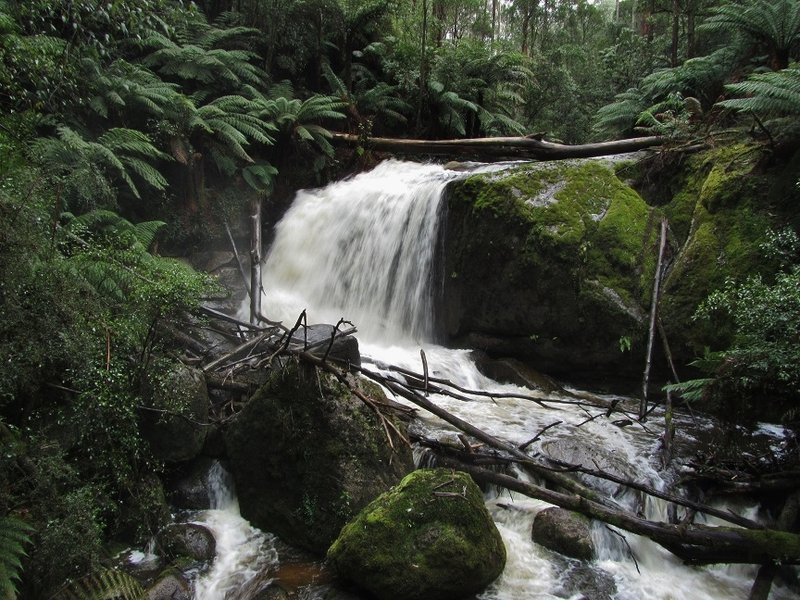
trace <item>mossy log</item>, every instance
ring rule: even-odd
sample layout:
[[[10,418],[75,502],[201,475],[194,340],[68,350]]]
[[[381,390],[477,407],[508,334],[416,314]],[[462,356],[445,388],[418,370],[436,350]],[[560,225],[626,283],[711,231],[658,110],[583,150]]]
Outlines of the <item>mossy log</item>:
[[[760,530],[705,526],[696,524],[672,524],[650,521],[622,511],[613,509],[578,495],[561,493],[521,481],[513,477],[485,469],[446,460],[442,465],[467,472],[479,482],[493,484],[585,515],[636,534],[645,536],[664,547],[686,562],[693,564],[735,563],[752,564],[774,563],[800,565],[800,535],[768,529]]]
[[[532,159],[537,160],[554,160],[576,158],[585,158],[632,152],[661,145],[664,138],[657,136],[652,136],[580,145],[568,145],[545,141],[534,137],[505,137],[439,140],[380,138],[363,138],[357,135],[341,133],[332,133],[332,143],[342,145],[356,145],[365,144],[369,149],[404,154],[418,154],[477,159],[486,162],[505,160]]]

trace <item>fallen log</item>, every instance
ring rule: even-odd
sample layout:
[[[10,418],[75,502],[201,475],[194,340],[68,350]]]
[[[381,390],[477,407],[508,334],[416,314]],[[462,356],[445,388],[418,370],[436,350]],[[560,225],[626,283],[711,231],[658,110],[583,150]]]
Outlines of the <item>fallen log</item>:
[[[761,564],[775,562],[782,564],[800,564],[800,535],[768,529],[761,530],[715,527],[693,524],[673,524],[649,521],[621,510],[616,510],[577,495],[562,493],[524,482],[512,477],[479,467],[466,465],[457,461],[444,460],[442,465],[469,473],[478,482],[493,484],[582,514],[635,534],[646,536],[682,559],[695,564],[731,563],[750,564]]]
[[[531,137],[507,137],[435,140],[380,138],[367,138],[366,146],[372,150],[402,154],[429,155],[474,159],[486,162],[526,159],[537,160],[555,160],[575,158],[586,158],[633,152],[661,145],[665,139],[659,136],[650,136],[606,142],[576,145],[570,145],[550,142]],[[365,144],[364,138],[357,135],[333,132],[331,141],[335,144],[346,146],[356,146]]]

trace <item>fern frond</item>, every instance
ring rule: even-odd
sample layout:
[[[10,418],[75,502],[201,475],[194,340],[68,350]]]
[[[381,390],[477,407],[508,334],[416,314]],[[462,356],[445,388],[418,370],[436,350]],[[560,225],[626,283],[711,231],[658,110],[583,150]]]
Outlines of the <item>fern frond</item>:
[[[0,597],[10,599],[16,598],[16,582],[19,578],[22,569],[21,558],[26,555],[25,548],[31,541],[30,536],[33,530],[27,523],[14,517],[7,516],[0,519]]]
[[[774,116],[800,114],[800,66],[794,66],[777,72],[761,73],[752,76],[743,82],[726,85],[726,89],[734,94],[747,97],[726,100],[718,103],[719,106],[740,111],[750,111],[767,116]]]
[[[665,385],[662,389],[663,391],[677,394],[685,400],[690,401],[698,401],[702,400],[708,387],[714,383],[715,379],[711,378],[699,378],[678,383]]]
[[[616,95],[613,103],[601,107],[596,114],[593,129],[596,133],[612,137],[630,132],[635,124],[639,116],[646,106],[642,91],[636,88],[632,88],[624,92]]]
[[[57,594],[50,600],[146,600],[147,594],[138,581],[126,573],[109,569],[103,569],[72,583]]]

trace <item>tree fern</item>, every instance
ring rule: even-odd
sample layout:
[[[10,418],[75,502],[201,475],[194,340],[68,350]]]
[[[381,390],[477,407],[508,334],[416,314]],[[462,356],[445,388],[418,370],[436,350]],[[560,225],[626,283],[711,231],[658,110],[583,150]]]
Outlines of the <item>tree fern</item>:
[[[94,141],[86,139],[76,131],[63,125],[58,127],[58,138],[39,138],[32,143],[29,149],[29,156],[50,176],[71,178],[91,173],[107,178],[110,184],[116,178],[120,179],[136,198],[140,198],[140,192],[132,176],[134,174],[149,187],[158,190],[164,190],[167,186],[167,182],[163,176],[152,167],[151,161],[166,160],[170,157],[158,150],[151,142],[147,135],[137,130],[122,128],[109,129]]]
[[[4,600],[13,600],[16,596],[16,585],[22,568],[21,559],[26,554],[25,546],[30,543],[30,535],[33,529],[23,521],[14,517],[7,516],[0,519],[0,597]]]
[[[781,71],[755,74],[743,82],[726,85],[726,89],[733,94],[744,97],[730,99],[717,103],[718,106],[744,112],[752,112],[766,117],[800,114],[800,68],[797,64]]]
[[[103,569],[72,583],[53,596],[50,600],[147,600],[147,595],[139,582],[126,573],[109,569]]]
[[[613,137],[630,133],[642,112],[647,106],[644,95],[639,88],[631,88],[626,91],[616,95],[613,102],[598,109],[593,126],[593,131],[600,136]]]
[[[800,43],[800,4],[795,0],[746,0],[726,3],[712,9],[712,15],[701,25],[701,29],[741,34],[761,45],[769,53],[770,65],[775,70],[787,68],[791,50]]]

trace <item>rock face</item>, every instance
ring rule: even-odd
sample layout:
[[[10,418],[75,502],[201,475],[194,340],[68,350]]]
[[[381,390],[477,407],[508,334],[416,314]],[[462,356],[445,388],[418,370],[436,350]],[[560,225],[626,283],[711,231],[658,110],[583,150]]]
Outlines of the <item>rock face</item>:
[[[480,491],[475,483],[465,474],[443,469],[423,469],[411,473],[395,488],[379,497],[362,511],[357,518],[346,526],[328,552],[328,562],[342,578],[351,581],[380,600],[437,600],[460,599],[480,592],[502,572],[507,557],[503,541],[486,508]]]
[[[400,480],[414,466],[410,451],[399,439],[394,442],[394,453],[388,444],[384,430],[374,413],[331,376],[291,360],[283,369],[277,369],[269,380],[251,399],[225,433],[231,470],[235,480],[242,515],[256,526],[275,533],[290,543],[323,555],[344,524],[370,501]],[[381,389],[363,384],[367,396],[382,397]]]
[[[676,190],[664,208],[680,245],[672,268],[664,284],[664,300],[661,307],[662,319],[673,348],[679,359],[686,362],[703,353],[705,347],[718,348],[727,347],[732,333],[729,322],[712,323],[691,320],[699,304],[714,290],[723,287],[727,279],[743,280],[747,275],[768,274],[776,270],[777,264],[774,259],[768,259],[760,247],[768,230],[783,228],[789,219],[780,215],[781,199],[772,197],[785,194],[784,190],[771,190],[782,180],[796,181],[797,164],[788,167],[786,174],[765,173],[761,167],[763,154],[751,146],[740,144],[705,152],[692,157],[681,172],[674,177]],[[796,203],[799,193],[789,185],[784,203]]]
[[[189,460],[197,456],[203,448],[207,432],[205,427],[195,424],[208,422],[209,402],[208,392],[203,374],[200,370],[178,364],[170,372],[151,375],[145,387],[146,404],[157,411],[167,411],[171,414],[148,413],[142,428],[142,434],[148,441],[155,456],[168,463],[175,463]]]
[[[592,540],[589,519],[577,513],[553,506],[539,512],[534,521],[532,531],[532,537],[533,541],[549,549],[569,557],[584,560],[591,560],[594,556],[594,546]]]
[[[564,161],[557,163],[541,163],[492,174],[478,174],[453,183],[448,187],[441,316],[448,341],[488,351],[492,356],[510,356],[534,361],[538,368],[551,373],[590,374],[610,368],[641,370],[637,343],[643,330],[654,269],[658,220],[637,193],[621,182],[610,168],[597,161]],[[634,340],[633,352],[621,352],[620,339]]]

